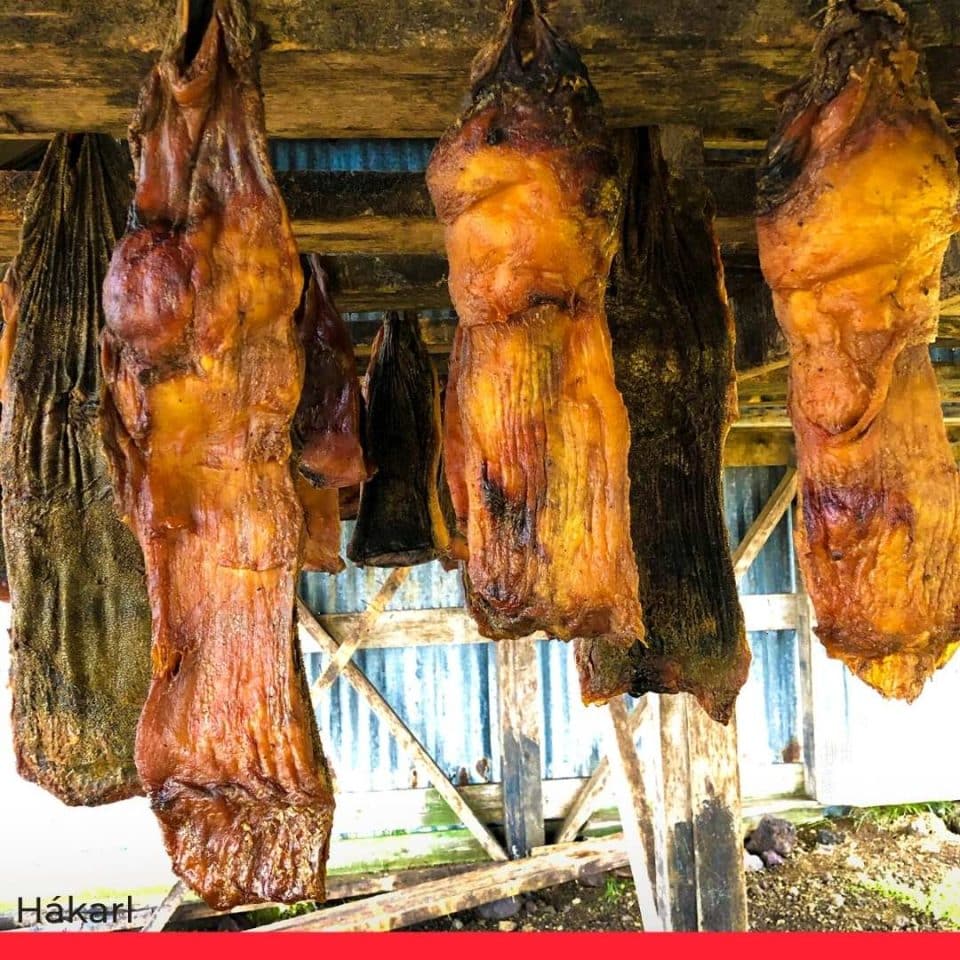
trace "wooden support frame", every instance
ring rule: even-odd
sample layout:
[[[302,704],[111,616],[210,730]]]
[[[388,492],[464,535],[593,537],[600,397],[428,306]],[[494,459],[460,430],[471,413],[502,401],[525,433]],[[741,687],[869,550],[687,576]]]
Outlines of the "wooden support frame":
[[[508,854],[514,859],[527,856],[533,848],[544,844],[544,823],[541,781],[540,741],[541,737],[539,667],[536,643],[527,638],[499,640],[496,645],[496,656],[498,681],[505,835]]]
[[[499,4],[395,3],[355,0],[347,17],[334,5],[305,3],[301,0],[261,0],[255,11],[270,41],[262,59],[267,121],[273,136],[419,136],[438,133],[454,121],[469,83],[469,65],[479,49],[495,35]],[[684,0],[666,4],[594,4],[575,0],[550,8],[551,19],[579,48],[614,126],[690,122],[740,132],[743,138],[766,137],[776,117],[775,95],[805,73],[818,26],[805,0],[783,0],[765,13],[760,32],[754,9]],[[91,129],[122,135],[129,121],[141,78],[156,58],[172,24],[169,5],[119,5],[105,18],[98,3],[2,0],[0,22],[17,24],[16,41],[0,53],[0,71],[20,81],[6,89],[0,107],[0,137],[22,138],[64,129]],[[934,96],[948,110],[960,91],[957,52],[951,45],[960,8],[956,0],[910,4],[917,38],[930,49],[928,57]],[[303,103],[322,105],[322,109],[303,110]]]
[[[792,503],[797,491],[797,477],[795,467],[788,466],[783,477],[771,496],[749,528],[733,554],[734,575],[738,580],[747,572]]]
[[[392,735],[475,837],[490,857],[495,860],[508,860],[505,850],[459,794],[430,755],[376,688],[355,664],[348,662],[341,668],[341,674],[385,724]],[[298,598],[297,607],[302,634],[329,656],[334,657],[339,649],[338,643],[324,631],[304,602]]]
[[[641,764],[628,717],[628,712],[622,698],[615,698],[606,707],[608,749],[607,753],[612,778],[618,795],[626,847],[644,931],[651,932],[671,929],[670,914],[671,904],[667,894],[667,868],[664,845],[655,811],[659,793],[651,779],[658,771],[659,764],[649,762],[654,758],[647,756],[647,763]],[[649,720],[655,709],[645,709],[639,720]]]
[[[557,843],[572,842],[593,814],[601,797],[607,788],[610,776],[610,765],[607,755],[602,755],[593,772],[580,791],[563,822],[556,838]],[[647,698],[641,698],[629,713],[626,722],[628,735],[634,740],[647,707]]]
[[[391,572],[360,618],[349,639],[341,643],[324,669],[312,684],[310,689],[311,697],[315,700],[320,693],[332,684],[345,665],[349,662],[373,629],[389,603],[409,577],[411,567],[395,567]]]

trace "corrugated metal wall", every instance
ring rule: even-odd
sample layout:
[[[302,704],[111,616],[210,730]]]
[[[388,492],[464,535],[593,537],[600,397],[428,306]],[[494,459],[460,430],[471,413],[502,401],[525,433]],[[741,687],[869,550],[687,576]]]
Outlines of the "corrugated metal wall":
[[[498,716],[495,655],[492,644],[359,651],[356,662],[453,780],[462,769],[473,783],[480,781],[476,766],[486,757],[492,779],[499,779]],[[341,790],[354,791],[410,787],[412,767],[374,716],[344,680],[337,680],[317,711],[321,734],[330,753]],[[767,632],[749,636],[755,659],[739,707],[742,752],[746,760],[777,763],[797,736],[795,639],[792,632]],[[599,757],[600,711],[582,706],[571,646],[560,642],[539,643],[540,688],[542,693],[543,767],[547,779],[588,775]],[[425,140],[335,141],[272,141],[271,153],[276,170],[423,171],[434,143]],[[363,611],[388,572],[350,567],[337,577],[305,574],[303,588],[306,601],[317,613]],[[727,520],[733,543],[737,543],[780,479],[782,468],[727,470],[725,487]],[[463,598],[458,574],[445,572],[437,562],[417,568],[391,602],[392,609],[424,609],[462,606]],[[786,521],[771,538],[740,587],[746,593],[789,592],[794,587]],[[324,658],[315,653],[308,658],[315,676]],[[353,524],[344,524],[344,536],[348,539]]]

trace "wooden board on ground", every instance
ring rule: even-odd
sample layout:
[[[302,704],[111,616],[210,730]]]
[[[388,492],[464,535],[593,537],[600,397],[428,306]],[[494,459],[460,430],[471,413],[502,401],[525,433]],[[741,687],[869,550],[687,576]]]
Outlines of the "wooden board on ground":
[[[540,855],[498,864],[485,865],[457,876],[455,884],[445,877],[409,888],[360,900],[260,927],[250,932],[305,931],[385,931],[399,928],[474,907],[495,900],[557,885],[590,873],[604,872],[623,866],[627,859],[622,836],[548,848]]]

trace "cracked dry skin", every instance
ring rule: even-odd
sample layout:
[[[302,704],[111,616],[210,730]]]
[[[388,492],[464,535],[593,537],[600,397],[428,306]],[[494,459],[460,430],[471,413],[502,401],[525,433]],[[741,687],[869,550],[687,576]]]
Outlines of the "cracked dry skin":
[[[3,414],[0,426],[0,475],[3,485],[3,520],[12,603],[12,723],[18,772],[69,804],[95,805],[119,800],[142,793],[134,761],[135,730],[149,683],[150,614],[141,549],[115,510],[108,466],[97,425],[101,383],[97,342],[103,322],[101,287],[116,239],[122,230],[130,194],[127,150],[108,136],[60,134],[51,143],[27,202],[21,247],[0,288],[4,324],[0,350]]]
[[[509,4],[499,37],[475,62],[472,105],[440,141],[428,165],[427,183],[445,234],[451,296],[460,318],[455,357],[448,388],[445,465],[452,498],[468,547],[464,572],[469,607],[483,635],[493,638],[520,637],[541,629],[556,637],[603,636],[626,647],[643,637],[637,571],[627,520],[629,431],[625,406],[615,384],[610,338],[604,313],[604,294],[614,249],[620,196],[616,160],[605,135],[601,105],[575,50],[555,33],[536,7],[517,0]]]
[[[723,511],[722,458],[724,442],[737,408],[734,366],[734,330],[713,223],[712,199],[692,173],[672,177],[663,158],[657,129],[644,129],[623,136],[627,200],[621,229],[622,240],[607,298],[617,381],[629,413],[631,434],[630,461],[631,536],[637,553],[647,644],[636,644],[627,652],[602,640],[576,640],[576,653],[584,702],[603,702],[618,694],[691,692],[714,719],[727,723],[749,669],[750,654],[734,576]]]
[[[950,235],[958,228],[958,175],[953,140],[928,91],[901,9],[891,2],[838,3],[817,42],[815,74],[789,96],[760,176],[758,229],[761,261],[791,353],[789,407],[797,442],[800,505],[796,527],[801,568],[818,617],[817,633],[828,651],[884,696],[914,700],[931,674],[950,658],[960,638],[960,580],[956,561],[960,507],[958,476],[945,432],[938,389],[927,346],[936,336],[942,262]]]
[[[302,566],[304,570],[336,574],[345,567],[340,555],[340,510],[338,489],[352,486],[368,478],[371,472],[365,458],[362,442],[362,400],[352,341],[347,327],[332,301],[327,276],[315,254],[301,258],[304,274],[304,289],[295,322],[305,354],[304,384],[293,423],[293,445],[297,469],[295,485],[305,516],[306,535]]]
[[[292,231],[268,163],[253,30],[242,1],[213,0],[205,18],[177,31],[143,89],[130,137],[136,166],[136,190],[130,228],[114,255],[105,285],[106,328],[102,340],[102,361],[109,392],[103,415],[120,503],[144,550],[153,620],[153,679],[138,729],[135,759],[177,874],[217,910],[248,902],[322,900],[333,805],[330,779],[318,739],[296,635],[294,605],[304,518],[292,478],[291,427],[303,380],[303,357],[293,319],[303,282]]]
[[[356,524],[347,552],[350,560],[359,565],[387,567],[417,565],[447,554],[450,539],[440,502],[438,485],[441,450],[440,390],[436,371],[421,335],[415,312],[388,312],[375,338],[365,380],[367,449],[377,471],[361,488]]]

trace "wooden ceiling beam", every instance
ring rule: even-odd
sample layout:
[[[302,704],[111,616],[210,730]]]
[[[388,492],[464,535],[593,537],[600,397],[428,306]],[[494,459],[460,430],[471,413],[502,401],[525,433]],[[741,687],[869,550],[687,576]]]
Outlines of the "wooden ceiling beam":
[[[268,126],[272,137],[436,136],[456,118],[468,89],[469,64],[478,50],[494,35],[502,4],[496,0],[467,4],[454,0],[352,0],[348,6],[328,0],[252,0],[266,43],[262,72]],[[547,4],[551,20],[577,44],[615,127],[679,122],[736,135],[747,142],[768,136],[776,115],[774,97],[808,71],[817,25],[809,0],[771,0],[762,4],[713,0],[678,0],[672,3],[610,3],[603,0],[569,0]],[[0,0],[0,77],[0,137],[36,137],[62,130],[95,130],[122,135],[134,109],[141,79],[156,59],[172,24],[172,4],[161,0],[112,5],[106,17],[100,0]],[[960,0],[900,0],[912,15],[919,42],[926,47],[933,92],[943,109],[952,109],[960,90]]]

